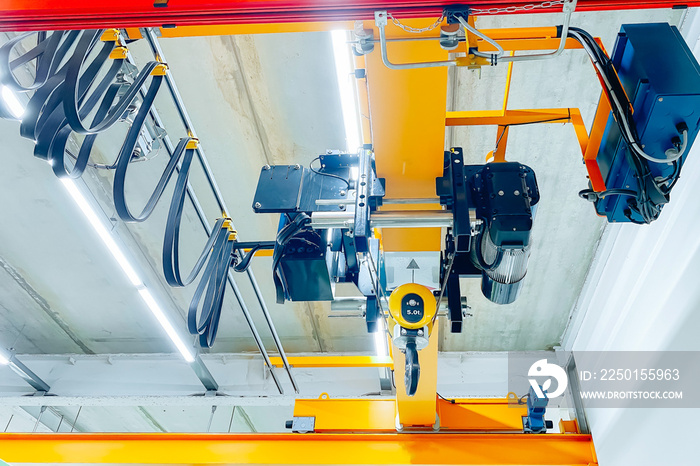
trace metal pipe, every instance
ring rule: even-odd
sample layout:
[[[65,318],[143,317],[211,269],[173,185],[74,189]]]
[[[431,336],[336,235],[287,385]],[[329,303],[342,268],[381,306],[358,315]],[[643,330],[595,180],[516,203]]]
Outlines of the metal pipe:
[[[394,70],[400,70],[426,68],[449,66],[456,66],[456,60],[451,60],[435,62],[407,63],[401,64],[391,63],[388,58],[386,33],[385,28],[388,23],[387,11],[375,11],[375,22],[379,30],[381,55],[384,65],[388,68]]]
[[[211,409],[211,413],[209,419],[207,428],[207,432],[211,432],[211,428],[213,420],[217,407],[217,405],[212,405]]]
[[[364,310],[360,311],[340,311],[337,313],[335,312],[327,316],[328,318],[337,319],[361,319],[365,317]],[[438,318],[445,318],[449,317],[449,312],[442,310],[437,313]],[[443,309],[445,305],[441,304],[441,309]],[[385,317],[388,318],[388,314],[385,313]]]
[[[330,303],[330,308],[332,312],[343,311],[358,311],[362,310],[363,306],[366,306],[366,297],[337,297],[332,301]],[[388,305],[387,299],[382,301],[384,301],[383,305]],[[332,314],[329,314],[330,317]]]
[[[280,340],[273,323],[272,318],[267,307],[258,284],[250,268],[245,272],[248,274],[252,286],[269,327],[274,341],[284,365],[286,372],[287,372],[295,393],[300,393],[299,388],[291,371],[291,367],[284,351]],[[246,254],[243,250],[240,250],[240,254],[244,259]],[[232,274],[229,271],[229,276]]]
[[[433,37],[415,37],[393,38],[387,38],[385,42],[404,42],[427,41],[437,41],[441,39],[438,35]],[[346,43],[352,45],[357,44],[364,42],[378,43],[381,41],[378,39],[363,39],[362,41],[358,40],[350,40]],[[460,38],[460,41],[464,42],[465,38]]]
[[[335,315],[334,312],[353,311],[357,312],[362,311],[366,308],[366,298],[358,297],[342,297],[340,298],[335,298],[331,303],[331,309],[332,313],[328,317],[362,317],[362,314],[341,314]],[[446,301],[444,301],[440,304],[439,311],[445,311],[448,309],[448,305]],[[388,300],[383,299],[384,306],[388,306]]]
[[[290,380],[296,392],[298,392],[298,388],[285,352],[254,275],[250,268],[246,272],[259,302],[273,339]],[[181,119],[192,138],[197,138],[194,128],[170,71],[166,70],[165,80]],[[234,290],[237,299],[258,346],[271,372],[274,373],[263,343],[233,278],[233,274],[229,270],[228,277],[228,282]],[[222,212],[230,212],[227,208],[202,148],[198,145],[196,153],[209,184],[215,196],[219,207]],[[146,38],[154,54],[158,60],[167,63],[153,29],[148,28],[146,32]],[[275,382],[278,388],[283,391],[279,382],[275,377]],[[245,252],[240,249],[240,254],[245,258]],[[207,226],[208,234],[212,233],[211,228]]]
[[[13,352],[8,359],[8,364],[11,369],[38,392],[49,392],[50,388],[48,384],[45,382],[18,359]]]
[[[36,421],[34,426],[33,429],[33,433],[37,433],[36,432],[43,416],[43,413],[46,411],[47,407],[45,406],[41,406],[40,411],[37,417],[36,416]]]
[[[415,211],[376,211],[371,214],[370,220],[372,228],[432,228],[451,227],[453,224],[452,213],[448,211],[434,210],[417,210]],[[312,228],[318,229],[333,228],[352,228],[354,221],[352,212],[314,212],[312,215],[311,224]]]
[[[502,47],[490,39],[486,39],[484,35],[474,29],[462,18],[458,17],[459,22],[467,29],[483,38],[490,43],[495,45],[499,50],[499,54],[493,54],[476,51],[472,52],[477,56],[485,58],[490,58],[494,57],[501,62],[512,62],[537,60],[554,58],[560,55],[565,48],[570,24],[571,15],[576,7],[577,0],[566,0],[563,4],[563,11],[565,14],[564,22],[562,27],[561,38],[559,46],[555,51],[549,53],[511,56],[501,56],[503,52]]]
[[[355,199],[348,198],[346,199],[316,199],[315,204],[320,206],[337,205],[355,205]]]
[[[440,198],[384,198],[382,201],[382,205],[388,205],[392,204],[396,205],[419,204],[440,204]],[[332,205],[355,205],[355,198],[346,198],[344,199],[317,199],[314,204],[323,206]]]
[[[477,36],[481,38],[492,45],[499,51],[495,54],[491,54],[491,57],[497,58],[501,57],[504,53],[504,49],[500,44],[469,24],[465,18],[461,16],[456,16],[459,22],[464,28],[467,31],[472,33]],[[476,53],[474,54],[481,56],[480,54]]]
[[[440,204],[440,198],[385,198],[381,201],[383,205],[396,204],[402,205],[409,204]]]
[[[372,227],[381,228],[420,228],[443,227],[452,227],[453,223],[453,219],[452,212],[446,211],[433,211],[429,210],[421,211],[378,211],[372,214],[370,219]]]

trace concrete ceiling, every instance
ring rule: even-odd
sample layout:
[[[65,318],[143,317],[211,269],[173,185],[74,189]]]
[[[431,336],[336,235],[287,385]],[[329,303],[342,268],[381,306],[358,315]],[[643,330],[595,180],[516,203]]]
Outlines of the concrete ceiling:
[[[0,121],[3,146],[0,156],[0,219],[0,345],[15,347],[19,353],[63,354],[72,353],[172,353],[174,348],[49,168],[31,155],[32,143],[19,137],[17,122]],[[307,163],[323,150],[344,147],[344,132],[329,33],[162,39],[161,44],[242,240],[273,239],[278,219],[270,215],[254,215],[250,207],[262,164]],[[535,242],[523,294],[512,306],[494,306],[482,298],[478,282],[462,284],[473,310],[462,335],[443,334],[442,351],[547,349],[558,345],[584,281],[603,226],[590,205],[577,198],[577,191],[587,186],[572,126],[555,124],[512,128],[506,158],[531,165],[536,171],[542,196],[534,233]],[[373,341],[361,319],[332,319],[328,304],[274,304],[269,259],[261,258],[252,265],[287,352],[374,352]],[[553,61],[515,64],[509,108],[579,107],[589,126],[599,97],[598,82],[583,51],[568,51]],[[154,214],[145,224],[129,225],[113,222],[119,239],[171,316],[182,315],[178,323],[184,334],[184,313],[194,288],[172,289],[163,284],[160,259],[169,190]],[[501,108],[505,66],[474,72],[458,69],[450,76],[449,110]],[[651,10],[619,13],[575,13],[572,23],[600,37],[610,51],[620,24],[627,22],[667,21],[678,25],[681,11]],[[257,351],[236,301],[228,290],[215,352],[234,353]],[[493,147],[496,128],[460,129],[447,133],[446,146],[465,146],[470,161],[478,164]],[[162,155],[131,168],[126,192],[135,206],[142,206],[168,157]],[[188,206],[183,224],[184,265],[193,263],[205,240],[193,210]],[[84,180],[107,217],[115,217],[111,201],[111,173],[92,170]],[[539,15],[479,18],[478,27],[520,27],[560,23],[559,15]],[[174,141],[185,133],[166,91],[160,93],[156,104]],[[124,126],[98,138],[95,161],[112,161],[125,132]],[[250,285],[242,275],[238,282],[269,350],[274,348]],[[201,173],[195,169],[191,181],[210,220],[220,215]],[[129,45],[137,61],[142,64],[152,57],[145,43]]]

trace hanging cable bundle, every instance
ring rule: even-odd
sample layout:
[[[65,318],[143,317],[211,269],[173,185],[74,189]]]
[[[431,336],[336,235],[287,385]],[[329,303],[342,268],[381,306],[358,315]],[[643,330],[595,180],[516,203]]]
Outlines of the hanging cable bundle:
[[[114,163],[108,167],[115,169],[113,196],[117,214],[124,222],[143,222],[152,214],[174,173],[178,173],[166,224],[163,249],[163,263],[166,282],[172,287],[183,287],[192,283],[203,272],[188,310],[188,329],[194,335],[199,335],[200,346],[211,347],[216,337],[224,296],[226,280],[233,259],[236,235],[231,226],[231,220],[223,218],[217,221],[195,265],[185,279],[181,277],[179,259],[179,236],[190,170],[198,141],[188,137],[180,140],[141,213],[133,214],[127,204],[125,190],[127,172],[167,69],[165,64],[154,61],[147,63],[137,74],[128,69],[134,67],[127,62],[127,49],[120,44],[118,30],[93,30],[38,34],[37,45],[14,60],[10,58],[17,45],[29,37],[31,33],[19,35],[0,47],[0,82],[16,92],[32,93],[20,123],[20,135],[35,142],[34,155],[49,162],[59,178],[80,178],[89,164],[90,155],[97,136],[132,114],[133,120]],[[73,133],[85,136],[71,168],[67,167],[65,159],[67,143]],[[15,69],[35,61],[35,75],[32,84],[22,85],[15,75]],[[0,108],[0,118],[14,118],[7,112]]]
[[[232,229],[230,219],[222,218],[217,221],[207,242],[194,266],[183,280],[180,270],[179,255],[180,230],[190,169],[197,141],[193,139],[187,138],[180,141],[173,154],[169,166],[182,155],[182,163],[175,186],[167,218],[163,249],[163,264],[166,281],[171,286],[183,287],[192,283],[204,267],[204,272],[196,289],[188,311],[188,328],[191,334],[199,336],[200,346],[211,347],[216,337],[223,301],[229,267],[232,263],[236,234]],[[160,181],[164,187],[168,180],[163,181],[168,171],[167,167]]]
[[[158,66],[158,62],[149,62],[140,72],[133,83],[116,79],[122,72],[126,57],[126,48],[118,45],[118,33],[114,30],[92,30],[88,31],[56,32],[49,35],[39,33],[37,46],[10,62],[11,51],[30,34],[19,35],[0,48],[0,81],[15,91],[23,93],[34,91],[28,103],[20,124],[20,134],[24,137],[35,141],[34,155],[49,162],[55,174],[60,177],[79,178],[85,170],[97,135],[113,127],[134,103],[151,72]],[[73,131],[85,136],[72,169],[68,169],[65,163],[66,145]],[[13,71],[20,66],[36,60],[36,73],[33,83],[28,86],[20,84]],[[150,86],[157,88],[160,84],[159,80],[153,79]],[[142,111],[147,112],[150,107],[141,105]],[[104,70],[105,64],[111,60],[109,66]],[[88,117],[92,114],[92,120],[88,123]]]
[[[216,337],[222,308],[227,277],[234,249],[236,234],[230,232],[223,224],[221,228],[215,229],[209,240],[214,239],[212,250],[204,249],[203,254],[210,254],[210,258],[204,271],[202,278],[198,284],[188,310],[188,328],[191,334],[199,336],[199,342],[202,347],[212,347]]]
[[[281,218],[280,225],[273,254],[273,280],[276,291],[276,303],[283,304],[288,297],[288,286],[284,271],[281,265],[281,261],[287,253],[287,246],[290,242],[294,241],[302,243],[307,243],[313,247],[317,246],[306,239],[300,234],[306,232],[310,234],[318,236],[318,233],[309,226],[311,219],[306,213],[298,213],[292,217],[287,214]]]

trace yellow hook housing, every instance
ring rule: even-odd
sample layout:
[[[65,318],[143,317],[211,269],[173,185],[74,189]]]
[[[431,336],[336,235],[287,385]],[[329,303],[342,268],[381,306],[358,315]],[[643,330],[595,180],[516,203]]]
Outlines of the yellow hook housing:
[[[400,326],[407,329],[420,329],[427,325],[430,327],[437,311],[436,300],[432,292],[425,286],[413,283],[407,283],[396,288],[391,294],[389,298],[389,305],[390,315],[396,322]]]

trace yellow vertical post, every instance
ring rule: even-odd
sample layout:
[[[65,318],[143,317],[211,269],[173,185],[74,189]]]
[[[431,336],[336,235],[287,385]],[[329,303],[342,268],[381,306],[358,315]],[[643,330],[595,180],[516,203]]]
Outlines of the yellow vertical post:
[[[394,375],[396,388],[397,420],[404,428],[415,426],[431,426],[436,423],[437,401],[437,369],[438,355],[439,325],[434,325],[430,336],[429,345],[418,352],[420,368],[420,377],[418,387],[415,395],[411,397],[407,396],[404,382],[405,366],[405,356],[398,348],[393,347],[394,363]]]
[[[386,179],[386,198],[435,198],[435,178],[442,176],[445,130],[444,122],[447,94],[447,67],[394,70],[388,69],[382,62],[378,43],[374,51],[365,57],[368,83],[372,135],[376,157],[377,175]],[[415,229],[394,228],[383,230],[383,242],[385,251],[439,251],[441,246],[441,230],[437,228],[423,228],[418,235]],[[448,52],[444,50],[434,41],[388,42],[388,55],[394,63],[410,63],[448,60]],[[436,35],[437,30],[420,35],[407,33],[390,22],[386,29],[388,38],[413,37]],[[437,205],[407,205],[391,207],[404,210],[421,209],[437,209]],[[423,20],[404,20],[411,27],[425,27],[427,22]],[[371,20],[364,23],[366,29],[373,28],[378,38],[378,31]]]

